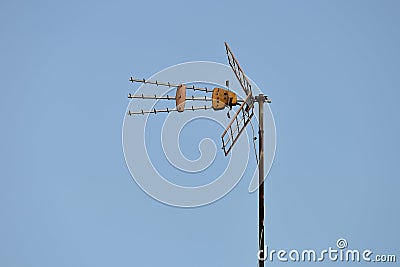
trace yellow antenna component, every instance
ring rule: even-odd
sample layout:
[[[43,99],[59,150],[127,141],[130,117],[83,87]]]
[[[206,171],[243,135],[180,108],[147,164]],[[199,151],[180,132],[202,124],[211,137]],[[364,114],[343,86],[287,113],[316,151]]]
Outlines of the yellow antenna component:
[[[212,106],[214,110],[221,110],[225,108],[227,106],[231,107],[237,105],[237,96],[234,92],[221,88],[214,88],[212,95]]]
[[[178,85],[176,93],[176,108],[178,112],[182,112],[185,110],[186,92],[186,86],[183,84],[179,84],[181,85]]]

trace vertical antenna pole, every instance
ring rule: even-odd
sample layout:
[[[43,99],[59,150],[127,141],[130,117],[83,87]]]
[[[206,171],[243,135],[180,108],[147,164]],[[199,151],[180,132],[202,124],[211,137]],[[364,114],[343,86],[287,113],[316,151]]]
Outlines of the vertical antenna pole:
[[[264,108],[265,96],[262,94],[260,94],[255,98],[259,105],[259,160],[258,164],[259,176],[259,189],[258,187],[259,195],[259,204],[258,202],[259,210],[259,251],[263,251],[260,254],[259,267],[264,267],[264,260],[266,251],[264,251],[264,192],[264,123],[263,119],[264,115]]]

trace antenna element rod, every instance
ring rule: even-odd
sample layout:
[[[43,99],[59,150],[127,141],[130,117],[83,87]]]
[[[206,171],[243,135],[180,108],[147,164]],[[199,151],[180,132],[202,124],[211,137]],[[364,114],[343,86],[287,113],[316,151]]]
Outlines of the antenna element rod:
[[[176,100],[176,96],[168,96],[170,95],[162,96],[156,96],[142,95],[136,95],[128,94],[128,98],[135,99],[147,99],[166,100]],[[206,97],[207,96],[202,97],[198,97],[193,96],[186,98],[185,99],[185,100],[202,101],[212,101],[212,98]]]
[[[147,111],[141,110],[142,111],[132,112],[129,110],[127,113],[127,115],[138,115],[151,114],[164,113],[168,113],[178,111],[177,109],[172,109],[166,108],[168,109],[159,110],[155,109]],[[199,110],[205,110],[212,109],[212,107],[210,106],[205,106],[193,107],[194,106],[183,109],[182,111],[185,110],[190,110],[194,111]]]
[[[172,87],[178,87],[179,85],[168,83],[170,82],[165,83],[165,82],[151,81],[143,79],[136,79],[132,77],[131,76],[129,80],[133,83],[133,82],[137,82],[147,84],[153,84],[159,86],[159,85],[163,86]],[[206,88],[199,88],[192,86],[186,86],[187,89],[191,89],[195,91],[202,91],[207,92],[211,92],[214,90],[210,90],[205,87]]]

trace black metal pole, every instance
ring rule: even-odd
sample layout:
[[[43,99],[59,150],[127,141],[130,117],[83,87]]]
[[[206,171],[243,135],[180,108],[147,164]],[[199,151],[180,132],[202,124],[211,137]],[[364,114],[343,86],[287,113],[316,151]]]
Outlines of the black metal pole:
[[[259,209],[259,252],[260,250],[259,257],[260,255],[259,263],[259,267],[264,267],[264,260],[265,256],[264,245],[264,123],[263,119],[264,115],[264,106],[265,98],[263,94],[259,94],[256,98],[259,105],[259,160],[258,164],[259,176],[259,189],[258,187],[259,195],[259,201],[258,205]]]

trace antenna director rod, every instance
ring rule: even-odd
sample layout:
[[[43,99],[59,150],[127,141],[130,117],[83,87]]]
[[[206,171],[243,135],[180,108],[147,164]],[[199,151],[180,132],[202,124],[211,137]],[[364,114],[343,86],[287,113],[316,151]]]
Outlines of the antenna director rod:
[[[168,82],[167,83],[155,81],[151,81],[143,79],[136,79],[132,77],[131,76],[129,80],[133,83],[133,82],[137,82],[147,84],[153,84],[159,86],[159,85],[163,86],[172,87],[176,87],[180,86],[176,84],[172,84]],[[191,89],[195,91],[211,92],[214,90],[210,90],[206,88],[199,88],[192,86],[186,86],[187,89]]]
[[[172,109],[166,108],[168,109],[159,110],[155,109],[146,111],[143,110],[135,112],[131,112],[130,109],[127,114],[131,116],[132,115],[138,115],[143,114],[141,115],[148,114],[166,113],[168,113],[178,111],[177,109]],[[212,107],[211,106],[195,107],[191,106],[193,107],[183,109],[186,110],[184,111],[189,110],[195,111],[198,110],[205,110],[212,109]]]
[[[136,95],[128,94],[128,98],[135,99],[151,99],[172,100],[176,100],[176,96],[168,96],[170,95],[162,96],[155,96],[157,95],[152,96],[146,95],[148,96],[141,94],[143,95]],[[212,98],[206,97],[198,97],[190,96],[192,97],[185,98],[185,100],[202,101],[212,101]]]

